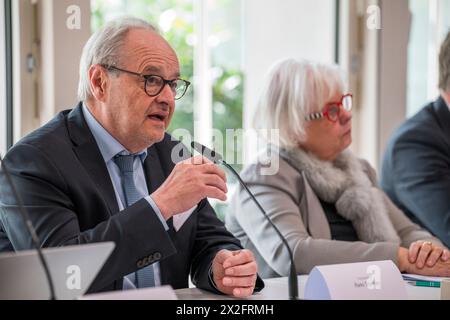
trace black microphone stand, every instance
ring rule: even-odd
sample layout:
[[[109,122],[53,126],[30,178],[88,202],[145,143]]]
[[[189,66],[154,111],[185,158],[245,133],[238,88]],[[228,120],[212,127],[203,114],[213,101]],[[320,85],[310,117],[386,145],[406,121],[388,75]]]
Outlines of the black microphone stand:
[[[242,186],[250,196],[260,211],[262,213],[273,228],[287,249],[289,254],[290,262],[290,271],[288,276],[289,298],[292,300],[298,300],[298,285],[297,274],[296,270],[295,263],[292,251],[287,241],[259,203],[256,198],[249,189],[238,173],[234,169],[234,168],[227,163],[220,154],[196,142],[192,141],[190,146],[193,148],[206,158],[217,164],[222,164],[231,171],[238,180]]]

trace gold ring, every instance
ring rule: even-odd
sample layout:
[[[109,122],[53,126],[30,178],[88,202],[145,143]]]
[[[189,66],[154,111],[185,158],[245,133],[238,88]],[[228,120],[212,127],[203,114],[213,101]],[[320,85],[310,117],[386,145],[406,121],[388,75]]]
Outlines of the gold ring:
[[[422,243],[422,247],[426,245],[428,245],[432,246],[432,242],[428,241]]]

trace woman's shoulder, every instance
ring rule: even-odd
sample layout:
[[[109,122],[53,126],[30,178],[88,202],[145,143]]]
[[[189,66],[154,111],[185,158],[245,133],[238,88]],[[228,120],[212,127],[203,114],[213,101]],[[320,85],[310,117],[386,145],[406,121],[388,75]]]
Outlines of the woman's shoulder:
[[[241,172],[241,176],[244,181],[249,184],[266,185],[279,188],[280,189],[285,189],[291,192],[299,188],[299,183],[302,183],[302,173],[292,166],[282,157],[277,154],[271,154],[271,156],[263,156],[254,161],[249,164],[245,165]]]

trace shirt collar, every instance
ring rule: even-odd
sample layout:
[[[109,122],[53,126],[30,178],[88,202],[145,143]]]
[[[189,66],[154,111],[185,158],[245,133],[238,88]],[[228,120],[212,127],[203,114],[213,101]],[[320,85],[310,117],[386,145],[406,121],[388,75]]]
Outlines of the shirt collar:
[[[84,102],[83,101],[82,111],[88,126],[92,133],[96,141],[105,162],[106,163],[116,156],[117,154],[126,155],[132,154],[128,150],[109,133],[94,117]],[[142,163],[146,159],[147,155],[147,149],[145,149],[135,154],[136,155],[140,156]]]

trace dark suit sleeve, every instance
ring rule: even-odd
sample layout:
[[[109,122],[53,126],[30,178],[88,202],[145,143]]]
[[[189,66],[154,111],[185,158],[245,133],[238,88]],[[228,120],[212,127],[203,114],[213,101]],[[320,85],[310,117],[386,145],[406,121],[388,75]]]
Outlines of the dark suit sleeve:
[[[193,283],[199,288],[218,293],[211,282],[210,276],[210,271],[214,257],[220,250],[225,249],[232,251],[242,249],[239,241],[227,231],[223,223],[217,218],[215,212],[206,199],[199,204],[197,232],[195,238],[195,242],[193,250],[193,255],[191,274]],[[258,277],[255,288],[255,292],[262,290],[264,286],[263,281]]]
[[[71,181],[66,181],[46,154],[34,146],[25,144],[20,144],[7,154],[5,162],[11,174],[12,179],[41,242],[41,247],[53,247],[111,241],[115,243],[115,249],[89,290],[91,292],[99,291],[124,276],[139,269],[138,264],[143,268],[142,260],[157,252],[161,254],[161,259],[174,254],[176,250],[163,226],[147,201],[143,199],[135,204],[95,225],[95,227],[81,231],[75,208],[70,196],[68,185]],[[19,213],[17,203],[2,171],[0,178],[0,197],[1,201],[0,216],[0,222],[12,245],[15,250],[23,250],[33,248],[32,242]],[[149,241],[149,235],[159,241]],[[92,217],[98,216],[99,212],[92,212]]]
[[[400,204],[418,218],[422,224],[450,248],[450,171],[448,155],[444,149],[448,145],[429,130],[421,130],[417,129],[414,133],[410,132],[399,139],[393,150],[392,159],[392,175],[390,178],[393,182],[395,195],[396,195]]]

